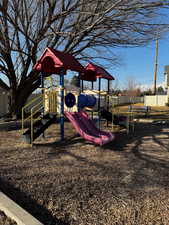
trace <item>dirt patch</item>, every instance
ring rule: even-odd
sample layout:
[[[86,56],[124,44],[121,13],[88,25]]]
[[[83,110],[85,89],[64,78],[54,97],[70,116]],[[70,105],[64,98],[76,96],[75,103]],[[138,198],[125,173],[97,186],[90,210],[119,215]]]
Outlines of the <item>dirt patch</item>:
[[[53,125],[46,134],[46,140],[38,139],[32,149],[29,145],[21,143],[19,131],[4,131],[0,132],[0,189],[44,224],[49,225],[61,224],[66,225],[133,225],[139,224],[150,225],[169,225],[169,219],[169,128],[167,124],[161,124],[155,125],[148,123],[141,124],[137,123],[135,127],[135,133],[127,135],[126,132],[121,131],[117,136],[116,141],[102,147],[95,146],[77,136],[69,123],[65,123],[65,132],[66,140],[63,142],[59,142],[59,129],[58,125]]]

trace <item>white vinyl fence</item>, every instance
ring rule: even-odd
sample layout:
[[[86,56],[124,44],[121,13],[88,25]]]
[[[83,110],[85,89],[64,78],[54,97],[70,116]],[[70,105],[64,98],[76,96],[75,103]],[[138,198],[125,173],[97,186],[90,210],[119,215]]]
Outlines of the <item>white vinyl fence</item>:
[[[115,105],[130,104],[139,103],[143,103],[144,101],[144,97],[137,97],[123,96],[113,96],[112,100],[112,104]]]
[[[144,105],[147,106],[165,106],[168,101],[168,96],[166,95],[157,95],[153,96],[144,96]]]

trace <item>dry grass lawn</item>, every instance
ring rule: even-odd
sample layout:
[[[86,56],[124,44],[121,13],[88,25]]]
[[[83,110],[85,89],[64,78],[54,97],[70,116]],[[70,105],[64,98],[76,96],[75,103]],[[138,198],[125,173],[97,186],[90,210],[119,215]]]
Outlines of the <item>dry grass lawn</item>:
[[[79,137],[75,136],[75,132],[69,123],[65,123],[65,133],[66,139],[63,143],[59,142],[59,129],[58,125],[52,125],[46,134],[46,140],[38,139],[32,149],[29,145],[21,143],[20,134],[18,131],[0,131],[0,189],[27,210],[34,216],[46,225],[155,225],[169,225],[169,124],[136,123],[135,134],[127,134],[122,131],[116,136],[116,141],[103,147],[95,146]]]

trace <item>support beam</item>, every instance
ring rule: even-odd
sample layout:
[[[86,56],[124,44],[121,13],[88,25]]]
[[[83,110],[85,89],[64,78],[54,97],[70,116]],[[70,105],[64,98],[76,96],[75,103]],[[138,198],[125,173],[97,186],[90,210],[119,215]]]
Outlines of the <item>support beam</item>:
[[[61,141],[65,140],[64,139],[64,76],[65,72],[64,69],[62,69],[60,75],[60,99],[61,97],[60,102],[61,105],[60,106],[60,129]]]
[[[100,115],[100,107],[101,103],[100,105],[101,101],[101,94],[100,96],[101,88],[101,78],[99,78],[99,82],[98,89],[99,93],[98,100],[98,114],[99,124],[98,122],[99,126],[98,126],[100,130],[100,118],[101,120]]]

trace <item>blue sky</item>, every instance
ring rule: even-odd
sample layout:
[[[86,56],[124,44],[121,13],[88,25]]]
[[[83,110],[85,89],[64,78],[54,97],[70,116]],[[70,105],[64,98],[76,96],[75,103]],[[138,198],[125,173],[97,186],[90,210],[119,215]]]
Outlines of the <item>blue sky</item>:
[[[107,70],[118,79],[118,86],[121,88],[125,88],[127,81],[127,77],[131,77],[135,80],[136,84],[143,86],[150,86],[153,84],[154,76],[155,51],[155,42],[151,42],[148,46],[144,47],[130,48],[120,48],[115,50],[115,53],[119,55],[122,58],[122,62],[120,66],[114,66],[114,68]],[[159,40],[159,46],[158,51],[159,49],[158,60],[157,82],[157,86],[161,85],[164,81],[164,67],[165,65],[169,65],[169,38],[166,37],[165,39]]]
[[[128,78],[133,79],[134,81],[140,88],[145,89],[152,88],[153,83],[154,79],[154,69],[156,49],[155,41],[144,47],[118,48],[113,49],[113,51],[118,57],[119,55],[120,65],[115,64],[110,68],[105,68],[109,73],[115,77],[115,81],[113,81],[113,86],[116,88],[125,89],[127,86],[127,82]],[[169,64],[169,34],[167,38],[167,36],[159,41],[158,54],[158,60],[157,81],[157,86],[161,86],[164,82],[164,66]],[[106,90],[107,83],[106,81],[102,80],[102,88]],[[94,84],[96,90],[98,87],[97,83]],[[90,83],[86,82],[84,83],[90,87]],[[67,76],[67,78],[71,78],[72,74]],[[104,63],[99,62],[104,68]]]
[[[155,42],[151,42],[148,46],[144,47],[130,48],[118,48],[112,49],[114,53],[120,57],[120,65],[114,65],[110,68],[106,69],[107,71],[115,77],[116,81],[113,81],[113,83],[116,88],[121,88],[126,89],[127,80],[130,76],[134,79],[135,83],[139,86],[151,87],[153,83],[154,75],[155,48]],[[164,81],[164,66],[169,64],[169,33],[166,37],[159,41],[159,50],[158,61],[157,82],[157,86],[160,86]],[[162,23],[166,23],[169,21],[168,10],[167,11],[163,9],[160,13],[165,13],[160,17]],[[102,86],[106,86],[106,82],[102,81]],[[71,78],[73,73],[68,73],[71,74],[66,77]],[[99,64],[104,67],[104,62]],[[92,86],[89,83],[88,86]],[[97,87],[97,84],[94,85]]]
[[[124,89],[127,87],[127,79],[130,77],[134,79],[134,81],[138,86],[148,88],[152,86],[154,77],[155,50],[155,41],[151,42],[148,46],[144,47],[130,48],[117,48],[113,49],[114,53],[119,56],[120,60],[120,65],[114,65],[110,68],[106,69],[107,71],[115,77],[116,81],[113,81],[113,87]],[[168,37],[159,40],[159,48],[158,61],[157,82],[157,86],[160,86],[163,82],[164,84],[164,67],[165,65],[169,65],[169,34]],[[104,90],[107,85],[107,82],[103,81],[102,82],[102,88],[104,88]],[[69,71],[69,75],[65,77],[67,78],[71,78],[75,73],[71,74]],[[95,86],[96,90],[98,87],[97,83],[96,82]],[[86,85],[90,87],[91,85],[86,82]],[[104,67],[104,64],[99,63]]]
[[[114,49],[115,54],[119,55],[119,56],[121,60],[121,64],[119,65],[115,65],[110,68],[106,69],[107,71],[115,77],[116,81],[113,81],[113,86],[116,86],[116,88],[120,88],[125,89],[127,84],[127,79],[130,77],[134,79],[135,83],[139,86],[141,86],[147,88],[152,86],[154,77],[154,73],[155,51],[155,42],[151,42],[148,46],[144,47],[130,48],[118,48]],[[169,65],[169,37],[167,37],[159,41],[159,48],[158,61],[157,82],[157,86],[160,86],[164,81],[164,67],[165,65]],[[102,80],[102,85],[103,89],[106,85],[107,87],[107,82],[103,81]],[[71,74],[66,77],[71,79],[72,75],[73,74]],[[86,82],[86,85],[91,86],[91,85]],[[98,84],[95,84],[95,88],[97,88]]]
[[[134,82],[139,86],[146,89],[151,88],[153,84],[154,78],[154,70],[156,45],[155,41],[150,43],[146,47],[119,48],[121,47],[112,49],[112,51],[115,55],[119,56],[120,61],[120,65],[114,65],[110,68],[105,69],[116,78],[116,81],[113,81],[113,86],[121,89],[125,89],[127,85],[127,80],[129,77],[134,79]],[[164,85],[164,66],[169,64],[169,32],[160,41],[159,39],[158,58],[157,83],[157,87],[158,86]],[[167,24],[169,20],[168,9],[163,9],[159,12],[163,14],[161,14],[160,19],[161,23]],[[107,82],[102,81],[102,86],[105,87]],[[99,62],[104,68],[104,63]],[[97,83],[95,86],[97,87]]]

